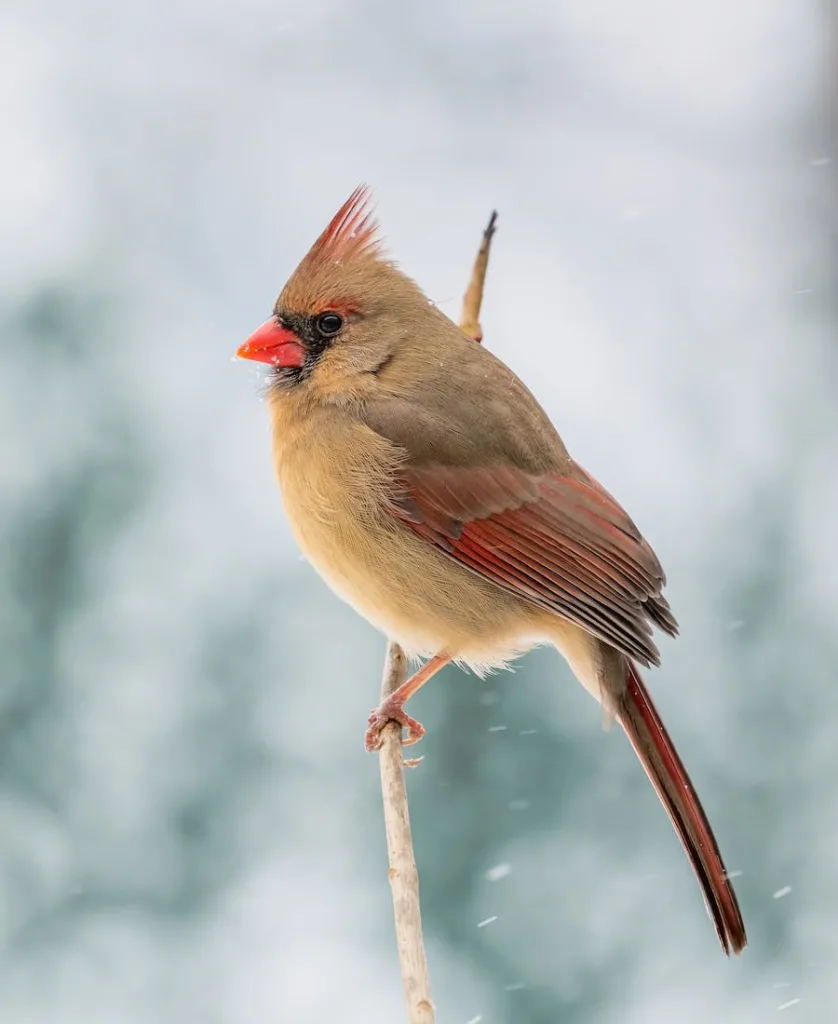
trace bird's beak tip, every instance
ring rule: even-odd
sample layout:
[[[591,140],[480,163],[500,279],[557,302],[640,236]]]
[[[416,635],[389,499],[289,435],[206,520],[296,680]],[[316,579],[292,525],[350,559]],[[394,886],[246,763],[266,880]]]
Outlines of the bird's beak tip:
[[[305,360],[305,352],[299,340],[294,333],[278,323],[276,319],[270,319],[260,326],[237,350],[236,354],[238,358],[253,360],[281,367],[301,367]]]

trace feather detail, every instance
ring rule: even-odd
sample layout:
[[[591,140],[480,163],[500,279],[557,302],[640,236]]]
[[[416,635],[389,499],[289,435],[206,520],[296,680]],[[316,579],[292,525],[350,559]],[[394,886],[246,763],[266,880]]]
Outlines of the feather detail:
[[[620,702],[618,718],[673,824],[697,877],[710,915],[725,953],[739,953],[747,944],[745,928],[734,889],[731,883],[711,827],[690,779],[635,666],[626,659],[626,687]]]
[[[341,207],[315,242],[305,258],[308,267],[338,262],[344,262],[362,257],[376,257],[380,255],[379,226],[371,207],[371,195],[367,185],[360,184]]]
[[[403,277],[384,256],[379,235],[379,226],[372,209],[370,190],[364,185],[359,185],[340,208],[306,254],[287,282],[275,305],[275,313],[278,317],[299,316],[311,317],[326,311],[335,311],[345,319],[351,319],[368,308],[374,296],[384,294],[392,297],[394,285]],[[350,357],[349,371],[358,369]],[[351,382],[344,380],[342,385],[351,387]]]
[[[645,665],[659,664],[659,653],[652,639],[652,623],[673,635],[678,626],[661,592],[665,577],[656,556],[625,511],[592,477],[574,464],[570,472],[553,471],[538,476],[509,466],[457,467],[437,465],[401,466],[403,492],[393,510],[412,530],[473,571],[532,604],[554,612]]]

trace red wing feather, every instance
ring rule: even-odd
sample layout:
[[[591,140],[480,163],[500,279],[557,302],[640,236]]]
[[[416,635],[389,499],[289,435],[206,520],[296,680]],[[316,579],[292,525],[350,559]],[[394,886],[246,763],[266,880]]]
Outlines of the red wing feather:
[[[617,649],[647,665],[659,663],[659,654],[652,638],[652,622],[674,636],[678,626],[660,592],[666,579],[655,555],[621,506],[589,475],[574,465],[569,473],[553,472],[538,476],[507,466],[480,468],[438,466],[404,467],[404,493],[396,512],[414,531],[451,557],[506,590],[579,625]]]

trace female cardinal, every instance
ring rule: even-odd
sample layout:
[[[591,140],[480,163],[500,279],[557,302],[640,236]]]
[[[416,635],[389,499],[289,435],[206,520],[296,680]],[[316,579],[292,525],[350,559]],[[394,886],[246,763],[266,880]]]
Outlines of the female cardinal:
[[[672,821],[694,869],[723,948],[738,953],[747,944],[744,924],[709,822],[635,665],[659,665],[652,624],[675,636],[678,626],[661,591],[666,578],[655,554],[619,503],[569,456],[545,412],[516,375],[439,311],[415,283],[382,255],[367,190],[360,186],[335,215],[283,288],[271,317],[239,349],[237,355],[273,365],[268,394],[276,470],[293,533],[309,560],[339,595],[409,652],[429,660],[370,716],[365,746],[376,750],[383,725],[393,718],[407,728],[406,744],[420,739],[424,728],[404,711],[403,703],[441,667],[454,660],[481,670],[499,666],[535,644],[550,642],[563,654],[579,681],[623,727]]]

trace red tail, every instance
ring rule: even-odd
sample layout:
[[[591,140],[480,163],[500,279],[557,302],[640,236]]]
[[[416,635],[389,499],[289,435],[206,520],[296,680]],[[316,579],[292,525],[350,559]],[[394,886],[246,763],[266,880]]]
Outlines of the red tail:
[[[690,860],[702,890],[707,907],[725,952],[739,953],[747,943],[745,929],[734,890],[730,882],[713,833],[694,788],[635,666],[627,659],[627,685],[622,699],[618,718],[669,816]]]

